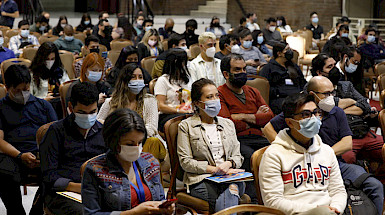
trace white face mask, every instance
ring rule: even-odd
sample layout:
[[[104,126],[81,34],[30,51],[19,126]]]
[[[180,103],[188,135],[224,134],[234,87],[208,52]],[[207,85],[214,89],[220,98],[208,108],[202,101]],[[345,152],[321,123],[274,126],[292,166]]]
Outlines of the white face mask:
[[[4,38],[2,37],[0,37],[0,48],[4,43]]]
[[[334,108],[335,104],[334,100],[334,96],[331,95],[321,100],[320,101],[318,104],[319,108],[326,112],[329,112]]]
[[[61,27],[63,28],[68,24],[61,24]]]
[[[46,66],[48,70],[50,70],[54,64],[55,60],[47,60],[46,62]]]
[[[210,58],[213,58],[215,54],[216,49],[214,48],[216,47],[209,47],[211,48],[207,48],[205,54],[206,52],[206,56]]]
[[[274,32],[276,30],[276,26],[270,26],[269,29],[270,32]]]
[[[133,162],[137,160],[139,158],[142,151],[142,144],[138,145],[140,146],[132,146],[124,145],[120,145],[121,149],[120,153],[118,154],[119,158],[120,158],[125,161],[129,162]]]
[[[157,42],[156,40],[149,39],[151,40],[148,40],[148,45],[153,46],[154,46],[158,43]]]
[[[231,47],[231,53],[237,53],[235,54],[239,53],[240,49],[239,45],[235,45]]]

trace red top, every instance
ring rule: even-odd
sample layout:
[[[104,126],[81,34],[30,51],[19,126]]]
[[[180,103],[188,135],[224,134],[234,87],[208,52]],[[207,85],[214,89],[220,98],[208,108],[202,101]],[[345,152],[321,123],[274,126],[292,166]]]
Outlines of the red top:
[[[139,205],[139,201],[138,196],[133,186],[131,185],[130,184],[131,194],[131,208],[133,208]],[[145,200],[148,201],[152,201],[152,195],[149,188],[148,187],[145,183],[143,183],[143,187],[145,192]]]
[[[252,134],[258,135],[262,135],[262,132],[260,128],[264,127],[274,116],[273,111],[272,113],[271,108],[268,113],[257,113],[259,107],[263,105],[268,106],[257,89],[251,87],[246,85],[242,87],[245,94],[246,99],[246,103],[244,104],[240,101],[228,87],[225,83],[224,85],[218,87],[219,95],[221,102],[221,110],[219,116],[230,119],[234,122],[237,132],[237,136],[244,136]],[[231,118],[231,114],[239,114],[237,113],[254,114],[256,118],[256,124],[249,126],[253,128],[246,128],[248,127],[246,122],[238,120],[234,120]]]

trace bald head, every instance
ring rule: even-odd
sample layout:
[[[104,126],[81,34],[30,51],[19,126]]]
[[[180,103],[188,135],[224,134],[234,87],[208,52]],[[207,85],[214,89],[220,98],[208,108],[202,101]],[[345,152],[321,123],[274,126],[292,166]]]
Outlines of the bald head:
[[[165,23],[165,27],[166,31],[169,27],[169,30],[173,31],[172,30],[173,26],[174,28],[174,20],[171,18],[167,18]]]
[[[316,76],[312,78],[311,78],[309,82],[308,81],[307,91],[309,92],[311,91],[316,92],[333,91],[333,85],[331,81],[327,78],[323,76]]]

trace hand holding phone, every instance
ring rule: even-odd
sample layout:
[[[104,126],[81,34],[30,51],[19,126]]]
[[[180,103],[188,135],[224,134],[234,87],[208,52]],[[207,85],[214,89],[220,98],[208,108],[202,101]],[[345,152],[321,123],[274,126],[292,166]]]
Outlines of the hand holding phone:
[[[172,204],[177,202],[177,199],[169,199],[165,201],[160,205],[159,204],[159,208],[167,208],[172,205]]]

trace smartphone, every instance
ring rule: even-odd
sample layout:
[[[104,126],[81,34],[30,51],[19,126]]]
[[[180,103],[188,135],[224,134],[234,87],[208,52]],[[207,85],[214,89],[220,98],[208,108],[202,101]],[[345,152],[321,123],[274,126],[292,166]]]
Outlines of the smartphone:
[[[259,59],[254,59],[254,60],[256,63],[260,61]]]
[[[106,59],[108,54],[107,52],[102,52],[102,55],[101,56]]]
[[[169,199],[165,201],[160,205],[159,204],[159,208],[167,208],[174,203],[178,202],[177,201],[177,199]]]

